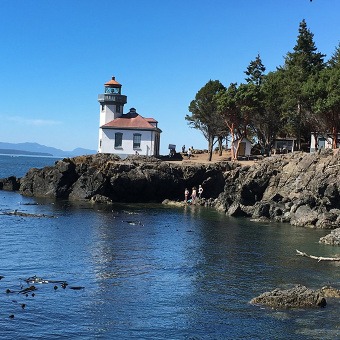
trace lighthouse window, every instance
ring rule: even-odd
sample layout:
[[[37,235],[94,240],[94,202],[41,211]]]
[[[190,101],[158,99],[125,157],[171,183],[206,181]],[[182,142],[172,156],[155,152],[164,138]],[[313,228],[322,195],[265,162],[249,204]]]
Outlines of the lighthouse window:
[[[134,134],[133,137],[133,147],[134,149],[139,148],[140,148],[141,140],[141,134]]]
[[[104,111],[104,105],[102,103],[101,107],[101,110]]]
[[[120,105],[116,105],[116,112],[119,113],[121,112],[121,106]]]
[[[122,147],[122,138],[123,134],[121,133],[115,133],[115,148]]]

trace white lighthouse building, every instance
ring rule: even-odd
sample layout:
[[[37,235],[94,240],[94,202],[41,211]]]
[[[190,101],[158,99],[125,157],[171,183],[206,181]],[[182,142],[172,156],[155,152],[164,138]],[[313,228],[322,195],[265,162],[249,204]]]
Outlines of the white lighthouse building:
[[[121,89],[122,85],[115,80],[114,76],[110,81],[104,84],[106,93],[98,95],[98,101],[100,104],[99,142],[98,153],[111,153],[119,155],[133,155],[137,153],[140,155],[155,156],[159,155],[160,143],[160,133],[162,132],[158,127],[158,122],[152,118],[145,118],[138,114],[134,108],[131,108],[129,112],[125,114],[123,112],[124,104],[127,104],[127,96],[121,94]]]

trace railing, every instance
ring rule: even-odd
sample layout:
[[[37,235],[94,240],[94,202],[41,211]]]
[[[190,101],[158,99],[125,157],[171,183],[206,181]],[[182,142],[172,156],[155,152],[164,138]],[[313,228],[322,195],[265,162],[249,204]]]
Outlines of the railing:
[[[99,94],[98,97],[98,102],[108,102],[123,103],[123,104],[127,103],[127,96],[123,95],[115,94]]]

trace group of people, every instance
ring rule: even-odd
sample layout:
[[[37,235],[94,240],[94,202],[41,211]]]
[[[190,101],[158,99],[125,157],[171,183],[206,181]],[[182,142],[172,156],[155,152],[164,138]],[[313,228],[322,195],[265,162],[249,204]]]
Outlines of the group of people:
[[[187,203],[190,203],[194,205],[196,204],[197,192],[196,186],[192,188],[191,199],[189,199],[188,200],[190,192],[186,187],[185,190],[184,194],[185,196],[185,200],[183,200]],[[198,192],[198,196],[201,200],[202,192],[203,194],[203,189],[201,185],[199,185]]]
[[[187,152],[187,156],[189,160],[192,154],[194,149],[192,145],[191,148],[190,146]],[[186,152],[185,151],[185,145],[183,145],[182,148],[182,153]]]

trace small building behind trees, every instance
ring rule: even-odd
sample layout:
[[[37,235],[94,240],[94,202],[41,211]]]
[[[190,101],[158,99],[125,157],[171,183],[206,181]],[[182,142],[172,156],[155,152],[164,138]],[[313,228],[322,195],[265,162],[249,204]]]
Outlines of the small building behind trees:
[[[334,144],[333,141],[333,135],[331,134],[323,133],[312,133],[311,136],[310,152],[314,152],[321,149],[332,149]],[[337,134],[337,139],[336,144],[338,149],[340,146],[340,133]],[[317,139],[317,144],[316,142]]]
[[[238,149],[238,151],[237,156],[242,157],[246,156],[250,156],[251,152],[252,143],[246,138],[241,138],[243,139],[237,139],[233,141],[231,147],[232,147],[234,151],[234,155],[236,155],[237,147]]]
[[[274,139],[274,152],[277,153],[284,153],[293,152],[294,150],[294,145],[296,141],[296,138],[291,137],[281,138],[277,137],[279,138]]]

